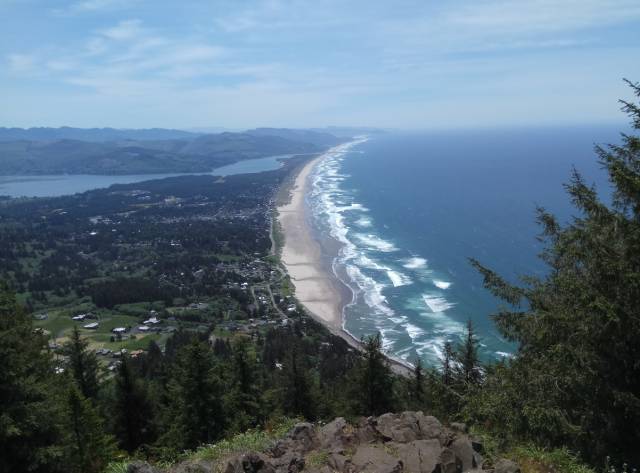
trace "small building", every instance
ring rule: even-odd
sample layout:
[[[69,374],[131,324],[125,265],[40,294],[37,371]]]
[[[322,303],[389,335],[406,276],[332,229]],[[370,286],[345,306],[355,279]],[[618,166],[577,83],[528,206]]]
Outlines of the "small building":
[[[146,332],[150,330],[150,327],[146,326],[142,325],[144,326],[140,326],[139,325],[138,330],[142,332]]]
[[[93,322],[88,324],[87,324],[82,327],[86,329],[94,330],[98,328],[99,324],[98,322]]]
[[[147,325],[151,324],[154,325],[160,323],[160,320],[155,316],[153,316],[143,322],[143,324]]]
[[[72,320],[76,321],[80,321],[84,320],[87,316],[87,314],[78,314],[74,316],[72,316]]]
[[[111,330],[112,333],[119,334],[126,333],[127,329],[124,327],[116,327]]]

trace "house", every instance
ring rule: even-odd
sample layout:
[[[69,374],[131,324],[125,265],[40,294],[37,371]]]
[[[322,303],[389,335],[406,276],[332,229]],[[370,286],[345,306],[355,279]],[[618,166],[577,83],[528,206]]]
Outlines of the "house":
[[[72,320],[76,321],[80,321],[84,320],[87,316],[87,314],[79,314],[77,315],[72,317]]]
[[[116,327],[112,329],[111,332],[116,334],[120,333],[118,334],[126,333],[127,329],[124,327]]]
[[[143,324],[147,325],[152,324],[154,325],[160,323],[160,321],[157,317],[153,316],[143,322]]]
[[[99,324],[98,322],[94,322],[87,324],[83,326],[83,328],[93,330],[98,328]]]
[[[146,326],[142,325],[144,326],[140,326],[139,325],[138,330],[142,332],[146,332],[150,330],[150,327]]]

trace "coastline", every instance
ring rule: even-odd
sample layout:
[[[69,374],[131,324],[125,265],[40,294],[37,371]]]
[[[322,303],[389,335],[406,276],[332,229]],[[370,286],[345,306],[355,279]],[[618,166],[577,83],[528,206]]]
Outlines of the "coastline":
[[[291,173],[298,174],[284,186],[283,194],[288,196],[288,201],[277,205],[276,210],[278,223],[284,238],[280,251],[280,260],[294,285],[296,298],[303,305],[310,316],[323,325],[335,335],[340,337],[355,349],[362,349],[361,342],[344,329],[343,310],[346,305],[351,302],[351,296],[347,297],[346,293],[351,291],[334,273],[323,252],[323,248],[314,235],[310,221],[310,210],[305,200],[311,186],[309,177],[318,163],[344,145],[340,145],[315,157]],[[393,371],[406,377],[410,372],[412,367],[393,357],[385,354]]]
[[[289,190],[290,202],[277,207],[278,221],[284,237],[284,242],[281,249],[280,259],[290,277],[295,289],[296,297],[313,317],[327,327],[334,333],[342,332],[342,308],[344,304],[342,293],[337,286],[337,282],[333,275],[327,273],[322,260],[322,250],[319,243],[313,236],[309,223],[309,211],[305,202],[305,197],[310,188],[309,177],[317,163],[324,159],[325,153],[312,159],[300,168],[297,175]]]

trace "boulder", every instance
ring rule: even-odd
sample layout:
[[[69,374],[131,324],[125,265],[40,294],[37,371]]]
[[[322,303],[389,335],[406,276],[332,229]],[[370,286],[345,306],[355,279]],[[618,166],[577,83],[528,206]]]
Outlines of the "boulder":
[[[496,462],[494,466],[494,473],[520,473],[520,468],[518,464],[511,460],[505,459],[501,459]]]
[[[135,461],[127,465],[126,473],[160,473],[157,469],[145,462],[139,461]]]
[[[441,445],[437,439],[431,439],[429,440],[418,440],[405,444],[390,444],[391,449],[396,451],[398,458],[402,461],[404,472],[419,473],[432,473],[436,467],[440,460],[440,456],[442,449]]]
[[[420,438],[425,439],[438,439],[442,445],[444,444],[445,434],[444,429],[442,425],[439,420],[432,416],[426,416],[419,412],[418,415],[418,425],[420,432]]]
[[[229,460],[225,469],[224,470],[225,473],[275,473],[276,471],[264,455],[252,452],[251,453],[243,454]]]
[[[320,428],[317,435],[319,447],[330,452],[341,452],[359,442],[355,435],[355,429],[348,424],[344,418],[340,417]]]
[[[385,414],[377,418],[376,429],[385,440],[392,440],[401,443],[407,443],[418,439],[419,431],[418,420],[414,413],[404,413],[400,415],[394,414]]]
[[[356,471],[364,473],[399,473],[403,471],[403,465],[401,461],[388,453],[383,446],[360,445],[357,449],[351,460]]]
[[[200,461],[188,461],[178,465],[174,469],[170,469],[171,473],[211,473],[211,466],[207,463]]]
[[[315,432],[313,424],[305,422],[296,424],[293,428],[289,433],[288,437],[296,443],[299,451],[306,451],[310,450],[313,446],[315,441]]]
[[[449,448],[462,463],[462,473],[467,472],[479,466],[474,455],[475,454],[470,441],[467,436],[460,436],[453,441],[449,447]]]
[[[462,473],[462,463],[452,450],[448,448],[444,448],[441,453],[438,464],[434,470],[434,473]]]

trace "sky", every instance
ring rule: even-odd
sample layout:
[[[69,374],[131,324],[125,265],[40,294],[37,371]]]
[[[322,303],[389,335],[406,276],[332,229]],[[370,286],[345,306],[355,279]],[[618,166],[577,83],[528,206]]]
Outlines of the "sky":
[[[622,78],[640,82],[640,0],[449,0],[445,1],[313,0],[207,0],[0,0],[0,126],[57,126],[138,128],[157,127],[180,128],[204,127],[247,128],[259,126],[318,127],[330,125],[422,129],[465,128],[624,122],[617,99],[632,97]]]

